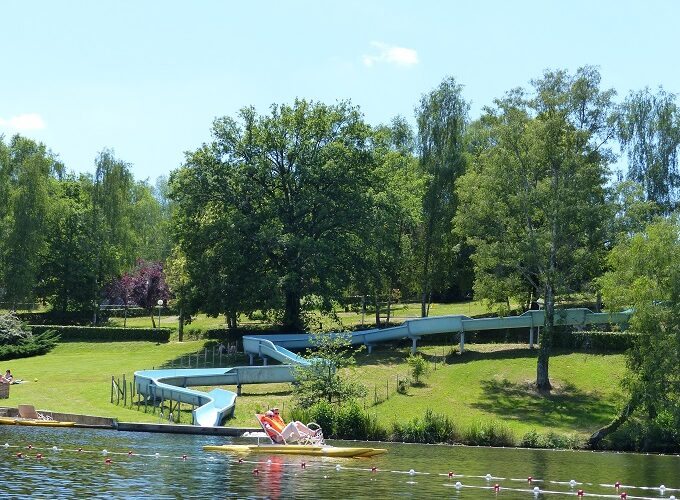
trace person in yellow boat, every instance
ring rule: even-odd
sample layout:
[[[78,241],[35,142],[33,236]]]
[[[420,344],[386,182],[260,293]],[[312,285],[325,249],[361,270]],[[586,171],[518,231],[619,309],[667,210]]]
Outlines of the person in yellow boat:
[[[277,407],[272,410],[268,410],[261,419],[264,427],[270,437],[276,442],[283,442],[283,440],[292,442],[301,441],[307,439],[313,439],[317,437],[317,433],[301,422],[299,421],[293,421],[286,425],[284,420],[281,417]],[[274,432],[269,432],[271,428]]]

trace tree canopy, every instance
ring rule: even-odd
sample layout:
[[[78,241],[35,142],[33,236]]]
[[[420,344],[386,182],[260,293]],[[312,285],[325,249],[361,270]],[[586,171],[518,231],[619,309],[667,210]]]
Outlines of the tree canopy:
[[[527,295],[543,298],[546,310],[546,324],[542,335],[537,372],[538,389],[549,389],[548,364],[554,320],[555,295],[577,290],[594,277],[604,250],[605,196],[604,185],[611,155],[604,145],[612,135],[613,91],[600,90],[600,74],[592,68],[581,68],[573,76],[564,71],[546,72],[541,79],[533,81],[531,94],[518,88],[496,102],[495,108],[489,109],[473,129],[469,171],[459,181],[458,190],[461,206],[455,217],[459,232],[467,236],[474,247],[475,294],[492,302],[503,302],[510,296],[526,300]]]

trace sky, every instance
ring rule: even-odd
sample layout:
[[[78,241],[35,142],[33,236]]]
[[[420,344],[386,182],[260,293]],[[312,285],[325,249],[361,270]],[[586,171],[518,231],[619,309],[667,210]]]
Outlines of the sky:
[[[680,42],[680,2],[669,1],[522,1],[346,0],[333,2],[313,1],[129,1],[62,1],[2,0],[0,10],[0,133],[6,140],[16,132],[45,143],[72,172],[93,172],[96,154],[105,148],[113,149],[117,158],[129,163],[135,178],[152,182],[182,165],[185,153],[210,141],[211,121],[220,116],[235,116],[240,108],[251,105],[264,114],[272,103],[291,103],[296,97],[332,103],[348,99],[360,107],[368,124],[379,125],[401,114],[414,124],[414,109],[422,95],[437,87],[444,78],[452,76],[464,87],[463,95],[471,104],[471,119],[511,88],[526,87],[546,69],[575,69],[590,64],[600,68],[603,87],[616,89],[620,100],[633,90],[662,85],[669,92],[680,93],[680,66],[677,53]]]

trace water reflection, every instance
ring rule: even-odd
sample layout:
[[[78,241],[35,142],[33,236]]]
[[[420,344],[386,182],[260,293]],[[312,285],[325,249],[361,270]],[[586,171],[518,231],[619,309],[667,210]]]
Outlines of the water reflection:
[[[338,459],[318,457],[259,455],[244,456],[241,464],[236,456],[202,452],[202,445],[223,443],[225,438],[69,429],[48,429],[0,425],[0,498],[26,496],[49,498],[214,498],[218,497],[287,498],[385,498],[389,497],[426,498],[436,497],[463,498],[534,498],[533,487],[574,497],[578,489],[618,499],[620,493],[612,486],[617,480],[626,485],[655,487],[649,490],[626,488],[631,497],[666,498],[680,494],[680,457],[667,456],[535,450],[498,449],[419,445],[387,444],[390,453],[369,459]],[[662,483],[669,488],[662,493],[658,488]],[[530,475],[535,479],[531,484],[527,479]],[[493,491],[496,483],[502,489]],[[20,451],[25,458],[16,457]],[[45,457],[37,460],[37,453]]]

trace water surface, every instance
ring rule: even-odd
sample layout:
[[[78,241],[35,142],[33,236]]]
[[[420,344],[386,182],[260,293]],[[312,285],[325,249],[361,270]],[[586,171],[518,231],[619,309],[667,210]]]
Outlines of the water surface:
[[[378,444],[389,449],[389,454],[366,459],[338,459],[315,457],[263,455],[238,456],[220,453],[206,453],[200,448],[207,444],[222,444],[231,440],[221,437],[136,433],[79,429],[37,428],[0,425],[0,497],[63,498],[336,498],[495,498],[518,499],[574,497],[581,488],[588,494],[618,499],[624,490],[630,498],[668,498],[680,495],[680,457],[636,454],[485,448],[398,444]],[[618,490],[613,487],[617,481],[625,486]]]

